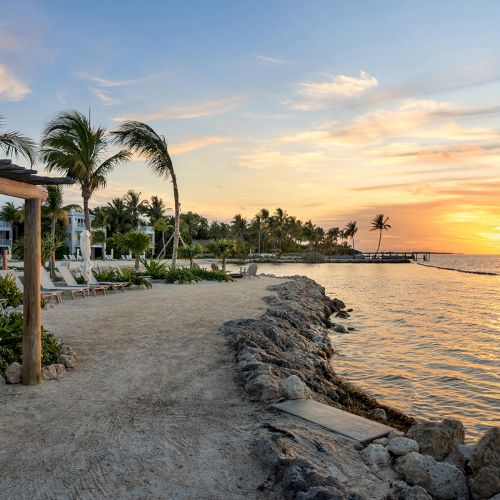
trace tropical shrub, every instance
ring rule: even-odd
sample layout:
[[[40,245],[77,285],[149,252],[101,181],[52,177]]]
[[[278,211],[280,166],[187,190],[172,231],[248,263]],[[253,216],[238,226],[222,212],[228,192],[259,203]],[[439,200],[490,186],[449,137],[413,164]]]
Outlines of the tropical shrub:
[[[165,277],[165,283],[173,283],[178,282],[182,284],[194,282],[201,281],[201,279],[193,274],[191,269],[187,268],[178,267],[174,268],[171,268],[167,273]]]
[[[11,307],[17,307],[23,303],[23,294],[18,288],[16,284],[15,277],[9,274],[5,276],[0,278],[0,297],[7,300],[3,307],[13,306]]]
[[[117,273],[116,269],[112,268],[102,268],[96,267],[92,269],[93,274],[97,281],[103,282],[110,281],[126,281],[124,280],[118,280],[117,277]]]
[[[180,247],[178,253],[181,258],[190,260],[190,268],[193,268],[194,263],[194,259],[201,253],[202,249],[201,245],[195,244],[190,244],[192,245],[187,245]]]
[[[114,281],[128,282],[130,285],[143,286],[146,288],[151,288],[152,286],[150,279],[146,279],[142,273],[138,272],[131,268],[127,268],[118,270],[116,277],[118,278]]]
[[[226,282],[233,281],[232,277],[224,272],[219,270],[209,270],[198,268],[200,269],[192,269],[191,272],[194,276],[198,277],[204,281],[217,281],[221,282],[224,281]]]
[[[8,365],[14,362],[22,363],[23,313],[15,312],[10,313],[4,313],[0,314],[0,374],[4,375],[6,369]],[[41,331],[42,349],[42,365],[49,365],[57,362],[63,346],[62,342],[50,332],[42,327]]]
[[[141,259],[141,263],[142,263],[145,269],[145,273],[149,276],[154,279],[165,279],[167,273],[169,269],[168,265],[160,259]]]
[[[233,240],[222,239],[214,242],[211,242],[208,246],[208,250],[216,256],[222,260],[222,270],[225,271],[226,261],[227,257],[233,254],[235,250],[235,241]]]

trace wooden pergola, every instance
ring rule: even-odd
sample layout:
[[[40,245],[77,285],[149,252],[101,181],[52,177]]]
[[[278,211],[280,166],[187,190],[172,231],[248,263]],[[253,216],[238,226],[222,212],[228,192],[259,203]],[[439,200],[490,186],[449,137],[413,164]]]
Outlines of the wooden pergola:
[[[75,184],[75,180],[71,178],[57,178],[37,175],[37,171],[24,168],[14,164],[9,159],[0,161],[0,194],[21,198],[25,200],[24,231],[24,261],[23,344],[22,380],[25,385],[40,384],[41,378],[41,311],[40,288],[41,243],[41,203],[47,199],[47,191],[43,185],[52,185]]]

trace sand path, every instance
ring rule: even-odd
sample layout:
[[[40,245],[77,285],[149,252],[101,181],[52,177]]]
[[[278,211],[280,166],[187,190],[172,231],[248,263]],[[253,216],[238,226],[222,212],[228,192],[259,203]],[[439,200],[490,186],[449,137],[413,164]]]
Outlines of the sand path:
[[[36,387],[9,386],[0,392],[0,498],[257,498],[256,489],[267,476],[249,450],[253,432],[259,425],[257,407],[246,400],[237,384],[231,353],[218,329],[223,322],[242,317],[257,317],[265,307],[261,298],[271,293],[265,288],[275,281],[271,277],[225,284],[159,285],[148,291],[136,290],[99,299],[93,298],[64,304],[44,313],[44,324],[80,354],[79,367],[59,380],[46,382]]]

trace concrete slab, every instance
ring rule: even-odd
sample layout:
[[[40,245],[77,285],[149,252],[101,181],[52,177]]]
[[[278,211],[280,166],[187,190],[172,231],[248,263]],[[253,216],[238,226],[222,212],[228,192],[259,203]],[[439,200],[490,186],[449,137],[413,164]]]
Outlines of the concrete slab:
[[[390,427],[333,407],[311,400],[299,399],[272,404],[272,406],[280,410],[299,417],[319,425],[331,431],[355,440],[359,441],[364,444],[385,436],[394,429]]]

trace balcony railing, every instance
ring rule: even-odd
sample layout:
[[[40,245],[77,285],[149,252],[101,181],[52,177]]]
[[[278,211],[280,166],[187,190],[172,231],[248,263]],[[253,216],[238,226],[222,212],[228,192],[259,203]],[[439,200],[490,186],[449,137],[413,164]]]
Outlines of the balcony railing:
[[[11,224],[2,220],[0,220],[0,228],[12,229],[11,228]]]
[[[4,247],[8,247],[12,246],[12,240],[10,239],[0,239],[0,246]]]

